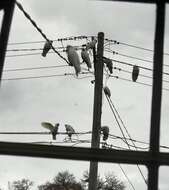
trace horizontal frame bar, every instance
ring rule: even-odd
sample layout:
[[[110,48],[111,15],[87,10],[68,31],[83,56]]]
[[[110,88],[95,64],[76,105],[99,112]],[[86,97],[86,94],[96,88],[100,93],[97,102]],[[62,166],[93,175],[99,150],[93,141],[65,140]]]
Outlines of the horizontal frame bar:
[[[99,1],[106,1],[119,2],[133,3],[145,3],[154,4],[158,2],[156,1],[161,1],[159,0],[96,0]],[[169,3],[169,0],[161,0],[162,1],[166,2],[164,3]]]
[[[85,148],[61,146],[44,145],[40,145],[24,143],[1,142],[0,143],[0,154],[3,155],[23,156],[34,157],[49,158],[62,159],[66,159],[84,161],[88,161],[109,162],[114,163],[135,164],[148,165],[153,163],[157,165],[169,165],[169,153],[158,153],[156,157],[153,156],[150,152],[140,151],[127,151],[108,149],[107,149]]]

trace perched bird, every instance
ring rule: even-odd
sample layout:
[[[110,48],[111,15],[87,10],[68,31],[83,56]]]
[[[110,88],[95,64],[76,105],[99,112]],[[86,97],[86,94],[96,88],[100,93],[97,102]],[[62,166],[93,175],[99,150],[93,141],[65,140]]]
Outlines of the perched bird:
[[[65,124],[66,131],[70,139],[71,139],[72,134],[75,134],[75,130],[74,129],[71,125]]]
[[[135,83],[137,79],[139,74],[139,67],[136,65],[133,66],[132,77],[132,79]]]
[[[103,56],[103,61],[106,65],[109,70],[109,71],[112,75],[113,71],[113,63],[111,59],[104,57]]]
[[[80,61],[79,57],[74,47],[69,45],[68,45],[66,49],[67,54],[69,63],[70,66],[74,66],[77,77],[80,72],[81,72]]]
[[[110,89],[106,86],[104,88],[104,92],[110,99],[111,93]]]
[[[84,63],[85,62],[87,65],[87,66],[89,70],[92,66],[89,55],[87,51],[86,49],[85,51],[84,47],[81,52],[81,56]]]
[[[92,41],[87,43],[86,46],[86,50],[93,49],[95,46],[97,42],[97,40],[95,39],[93,40]]]
[[[43,48],[42,56],[45,57],[46,57],[47,54],[51,48],[51,46],[53,42],[54,41],[46,41]]]
[[[105,142],[108,138],[109,134],[109,127],[107,126],[103,126],[102,125],[101,130],[103,134],[103,139]]]
[[[50,130],[50,131],[52,135],[53,140],[56,140],[56,136],[58,132],[59,124],[60,123],[56,123],[54,127],[51,123],[47,122],[42,122],[41,125],[45,128],[49,130]]]

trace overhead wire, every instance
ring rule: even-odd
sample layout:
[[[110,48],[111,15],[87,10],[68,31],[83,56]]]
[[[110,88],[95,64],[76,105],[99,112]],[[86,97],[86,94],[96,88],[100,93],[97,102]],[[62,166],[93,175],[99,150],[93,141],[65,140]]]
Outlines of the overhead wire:
[[[69,64],[69,63],[66,58],[63,57],[53,46],[50,41],[47,37],[38,26],[36,23],[27,12],[26,12],[21,4],[22,3],[20,3],[17,1],[15,1],[16,4],[20,11],[21,9],[22,12],[25,16],[32,24],[41,35],[47,42],[51,44],[51,49],[53,49],[53,50],[58,56]]]
[[[54,39],[51,41],[55,42],[58,41],[56,42],[63,41],[78,40],[83,40],[93,37],[91,36],[79,35],[81,36],[71,36],[62,38]],[[33,41],[21,42],[13,42],[7,44],[9,45],[18,45],[33,44],[44,43],[47,41],[41,40],[37,41]]]
[[[48,78],[54,77],[69,76],[73,76],[76,74],[72,73],[63,73],[65,74],[61,74],[47,75],[35,76],[23,77],[9,78],[2,78],[2,81],[6,81],[19,80],[33,79]],[[88,72],[84,73],[85,72],[79,74],[92,74],[90,72],[86,73]],[[91,75],[90,77],[92,77]],[[79,79],[81,79],[80,77]]]
[[[114,67],[113,69],[127,73],[132,74],[132,72],[118,67]],[[139,74],[139,76],[151,79],[154,79],[152,77],[147,75]],[[163,82],[169,83],[169,81],[164,79],[163,78]]]
[[[134,67],[133,66],[135,65],[127,62],[114,59],[111,59],[112,61],[122,64],[130,66]],[[139,68],[150,71],[153,71],[153,69],[147,67],[139,66]],[[162,72],[164,73],[162,74],[169,75],[169,73],[166,72]]]
[[[134,48],[147,51],[152,52],[153,52],[155,51],[149,48],[142,47],[140,46],[127,43],[118,41],[116,40],[104,39],[107,41],[109,41],[113,43],[114,44],[122,45]],[[164,52],[166,53],[163,54],[169,56],[169,53]]]
[[[52,65],[50,66],[36,67],[21,68],[11,69],[4,69],[3,72],[11,72],[20,71],[33,70],[46,69],[57,68],[68,67],[68,65]]]
[[[110,75],[111,78],[113,78],[125,81],[129,82],[133,82],[132,83],[134,82],[129,79],[123,78],[124,77],[114,76]],[[146,86],[153,87],[151,86],[153,85],[142,82],[139,82],[137,81],[133,83],[139,84],[145,86]],[[169,89],[167,88],[163,88],[165,87],[161,88],[166,91],[169,91]]]
[[[105,94],[106,98],[108,102],[114,116],[119,127],[125,142],[126,142],[127,145],[129,149],[131,149],[129,143],[128,145],[128,141],[127,141],[123,131],[119,122],[116,116],[115,117],[116,113],[119,119],[122,124],[122,125],[126,132],[129,137],[131,137],[128,131],[121,118],[111,99],[112,98],[108,97],[108,94],[107,96],[105,92]],[[146,185],[147,185],[147,181],[142,172],[141,169],[137,163],[137,167]],[[133,144],[136,149],[137,151],[137,149],[133,141],[132,142]]]

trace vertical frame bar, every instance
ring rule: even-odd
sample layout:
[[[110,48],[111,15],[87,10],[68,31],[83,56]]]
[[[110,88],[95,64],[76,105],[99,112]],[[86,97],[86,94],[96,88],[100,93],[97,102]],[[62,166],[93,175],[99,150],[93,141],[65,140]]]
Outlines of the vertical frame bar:
[[[151,153],[153,158],[154,157],[158,156],[159,152],[160,131],[160,127],[161,109],[162,86],[162,82],[163,62],[163,53],[164,39],[165,19],[165,1],[157,0],[156,5],[156,26],[155,31],[154,52],[154,56],[153,77],[153,84],[152,99],[151,118],[150,139],[150,155]],[[154,162],[148,166],[148,190],[158,190],[158,163]]]
[[[4,11],[2,26],[0,36],[0,83],[1,81],[2,74],[4,63],[5,57],[7,44],[9,35],[10,28],[13,15],[15,0],[8,0],[8,2],[5,2]]]

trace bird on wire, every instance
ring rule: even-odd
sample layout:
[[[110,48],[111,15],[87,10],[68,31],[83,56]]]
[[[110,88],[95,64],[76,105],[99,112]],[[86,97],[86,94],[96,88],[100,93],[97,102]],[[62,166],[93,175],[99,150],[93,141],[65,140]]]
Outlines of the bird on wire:
[[[58,132],[58,129],[60,124],[58,123],[56,123],[54,127],[51,123],[47,122],[42,122],[41,125],[45,128],[49,130],[50,130],[50,131],[52,135],[53,140],[56,140],[56,136]]]

